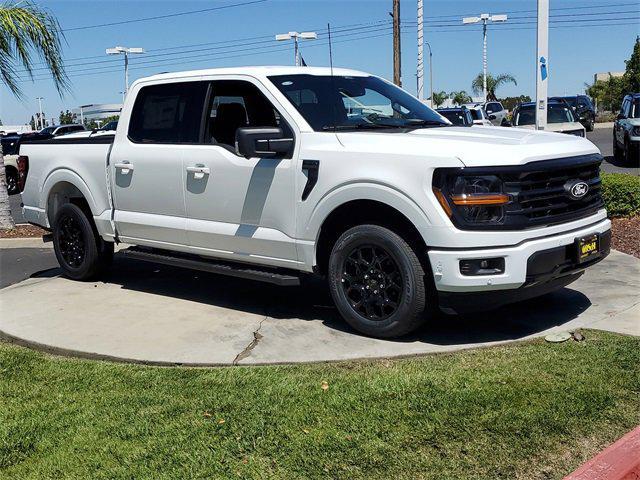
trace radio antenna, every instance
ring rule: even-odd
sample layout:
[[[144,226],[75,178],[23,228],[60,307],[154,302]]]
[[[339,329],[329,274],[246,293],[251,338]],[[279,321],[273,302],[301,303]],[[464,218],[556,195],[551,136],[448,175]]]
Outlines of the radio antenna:
[[[331,36],[330,23],[327,23],[329,51],[330,66],[331,86],[335,93],[335,85],[333,69],[332,52],[332,45]],[[333,117],[333,129],[335,135],[336,129],[336,123],[337,117],[335,103],[332,109]]]

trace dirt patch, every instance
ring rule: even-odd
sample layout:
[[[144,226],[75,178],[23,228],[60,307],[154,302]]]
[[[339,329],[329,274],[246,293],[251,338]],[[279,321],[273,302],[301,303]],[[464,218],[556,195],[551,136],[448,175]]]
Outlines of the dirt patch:
[[[640,216],[634,216],[636,217],[624,218],[616,218],[612,219],[612,248],[636,257],[636,258],[640,258]]]
[[[12,229],[0,229],[0,238],[22,238],[31,237],[29,238],[40,237],[48,233],[47,231],[39,227],[31,225],[19,225]]]

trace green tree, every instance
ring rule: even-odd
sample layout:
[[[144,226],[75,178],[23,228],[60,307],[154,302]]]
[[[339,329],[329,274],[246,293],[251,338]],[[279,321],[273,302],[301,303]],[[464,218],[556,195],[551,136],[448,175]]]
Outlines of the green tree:
[[[59,121],[61,125],[68,124],[76,123],[76,119],[77,117],[75,113],[71,113],[68,109],[66,112],[61,111],[59,117]]]
[[[520,95],[513,97],[505,97],[499,100],[505,109],[511,111],[520,103],[524,103],[533,101],[529,95]]]
[[[439,91],[441,92],[433,92],[433,98],[432,102],[434,107],[437,108],[445,102],[448,97],[447,93],[443,91]]]
[[[496,91],[501,87],[509,83],[511,83],[517,86],[517,81],[511,74],[501,74],[494,77],[494,76],[488,73],[487,76],[487,100],[493,101],[497,101]],[[476,94],[481,94],[483,91],[483,75],[481,72],[472,82],[472,91]]]
[[[455,91],[450,93],[449,96],[452,100],[455,105],[462,105],[466,103],[471,103],[472,99],[468,94],[466,91],[462,90],[460,91]]]
[[[61,42],[63,35],[57,20],[46,10],[28,0],[0,4],[0,80],[11,92],[16,97],[23,98],[18,71],[20,67],[25,70],[29,77],[33,78],[33,65],[34,55],[43,60],[52,76],[55,85],[60,95],[69,88],[68,79],[64,67],[61,52]],[[0,145],[0,228],[11,228],[15,225],[10,214],[3,156]]]
[[[631,56],[626,62],[626,70],[623,77],[626,85],[627,92],[640,92],[640,37],[637,36]]]

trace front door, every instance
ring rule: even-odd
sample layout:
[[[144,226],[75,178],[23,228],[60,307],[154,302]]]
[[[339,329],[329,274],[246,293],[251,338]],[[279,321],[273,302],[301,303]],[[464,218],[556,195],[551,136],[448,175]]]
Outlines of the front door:
[[[200,125],[208,85],[204,82],[176,82],[141,87],[129,93],[137,95],[131,114],[127,133],[119,132],[111,153],[109,169],[115,210],[114,218],[119,238],[124,242],[168,248],[187,245],[184,193],[183,149],[186,144],[198,142],[200,135]]]
[[[192,250],[204,254],[241,261],[272,264],[295,268],[298,262],[295,241],[295,196],[294,179],[296,155],[286,155],[280,158],[245,158],[235,154],[235,132],[240,127],[280,127],[288,135],[294,135],[293,130],[268,97],[269,93],[258,83],[251,80],[222,79],[211,82],[205,114],[205,125],[202,144],[184,146],[183,155],[187,237]]]

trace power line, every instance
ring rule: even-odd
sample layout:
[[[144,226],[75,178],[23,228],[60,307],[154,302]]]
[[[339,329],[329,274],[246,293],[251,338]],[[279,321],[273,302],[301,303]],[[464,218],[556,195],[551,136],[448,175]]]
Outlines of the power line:
[[[99,24],[68,28],[61,30],[64,32],[83,30],[112,26],[149,21],[162,19],[208,12],[231,8],[242,6],[244,6],[266,2],[268,0],[251,0],[245,2],[197,10],[187,11],[149,17]]]

